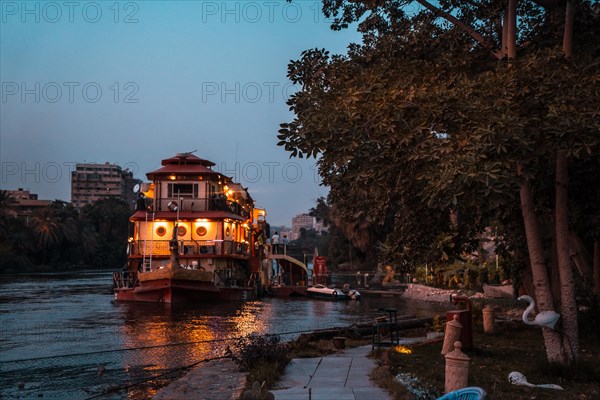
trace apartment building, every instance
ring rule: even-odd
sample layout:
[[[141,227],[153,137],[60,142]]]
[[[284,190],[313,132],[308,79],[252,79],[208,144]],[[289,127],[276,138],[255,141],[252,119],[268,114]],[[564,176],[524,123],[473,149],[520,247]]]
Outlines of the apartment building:
[[[300,236],[300,231],[302,228],[307,229],[315,229],[315,218],[307,214],[299,214],[292,218],[292,223],[291,240],[297,240]]]
[[[133,173],[127,169],[123,170],[120,166],[108,163],[102,164],[76,164],[75,170],[71,174],[71,199],[72,205],[76,208],[81,208],[88,204],[92,204],[98,200],[110,198],[120,199],[126,201],[133,210],[135,199],[135,195],[133,192],[134,185],[142,182],[140,180],[133,178]]]
[[[50,206],[53,202],[50,200],[42,200],[38,199],[38,195],[29,191],[28,189],[19,188],[16,190],[6,190],[6,192],[13,200],[13,204],[9,212],[15,216],[28,218],[37,209]]]

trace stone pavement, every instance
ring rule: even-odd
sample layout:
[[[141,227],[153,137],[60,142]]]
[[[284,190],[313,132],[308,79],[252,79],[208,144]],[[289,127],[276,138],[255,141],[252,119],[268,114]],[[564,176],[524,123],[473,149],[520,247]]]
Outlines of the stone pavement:
[[[372,382],[369,377],[370,372],[376,367],[375,361],[367,356],[371,351],[372,346],[368,345],[355,348],[347,349],[341,352],[323,357],[299,359],[293,359],[286,368],[283,376],[277,384],[277,389],[271,390],[277,400],[331,400],[335,399],[354,400],[392,400],[392,396]]]
[[[393,400],[390,395],[370,380],[369,374],[377,365],[369,356],[372,346],[368,345],[344,350],[340,352],[322,357],[293,359],[285,369],[284,374],[271,391],[277,400],[330,400],[334,399],[355,400]],[[187,374],[156,393],[152,400],[180,400],[184,399],[205,400],[240,400],[246,383],[246,375],[238,370],[238,366],[231,359],[220,359],[201,364]]]
[[[246,381],[246,377],[245,373],[240,372],[236,363],[229,359],[222,359],[208,362],[201,364],[181,378],[173,382],[166,387],[159,390],[153,398],[153,400],[180,400],[184,399],[205,400],[237,400],[241,399]]]

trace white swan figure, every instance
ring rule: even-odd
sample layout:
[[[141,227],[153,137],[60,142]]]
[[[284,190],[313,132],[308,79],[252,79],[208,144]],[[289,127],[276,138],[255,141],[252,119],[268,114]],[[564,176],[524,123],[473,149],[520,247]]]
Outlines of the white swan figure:
[[[564,390],[561,386],[553,384],[532,384],[528,382],[526,377],[520,372],[514,371],[508,374],[508,379],[511,384],[519,386],[536,387],[549,389]]]
[[[538,313],[533,321],[529,320],[528,316],[535,307],[535,302],[532,297],[527,295],[523,295],[516,300],[524,300],[530,303],[527,308],[524,312],[522,318],[523,322],[529,325],[536,325],[553,329],[556,323],[560,317],[560,315],[554,311],[545,311]]]

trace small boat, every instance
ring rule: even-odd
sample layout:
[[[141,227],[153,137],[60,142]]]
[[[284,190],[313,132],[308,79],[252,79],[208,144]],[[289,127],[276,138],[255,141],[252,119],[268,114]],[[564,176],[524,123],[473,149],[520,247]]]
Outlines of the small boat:
[[[350,290],[345,293],[341,289],[333,288],[329,288],[321,284],[317,284],[317,285],[310,287],[306,290],[307,296],[308,297],[330,300],[360,300],[360,293],[356,290]]]

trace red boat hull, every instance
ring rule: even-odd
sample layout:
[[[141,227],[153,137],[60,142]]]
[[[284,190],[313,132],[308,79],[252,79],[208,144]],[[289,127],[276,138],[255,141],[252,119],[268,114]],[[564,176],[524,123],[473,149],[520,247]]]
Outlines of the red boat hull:
[[[277,297],[307,297],[307,286],[293,286],[272,286],[268,288],[270,295]]]
[[[125,288],[115,289],[115,300],[120,301],[131,301],[165,303],[171,303],[175,304],[184,303],[222,301],[236,301],[252,299],[256,297],[256,292],[253,288],[247,287],[218,287],[213,285],[212,282],[206,282],[191,280],[183,280],[166,278],[142,282],[139,285],[132,288]]]

